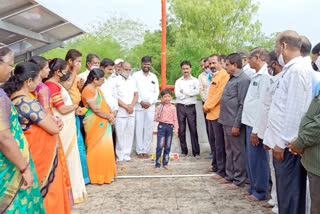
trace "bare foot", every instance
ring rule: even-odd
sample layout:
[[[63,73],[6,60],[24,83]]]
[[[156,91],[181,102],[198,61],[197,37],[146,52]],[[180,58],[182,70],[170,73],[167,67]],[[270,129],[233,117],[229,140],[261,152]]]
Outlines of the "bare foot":
[[[166,165],[167,166],[163,166],[164,169],[169,170],[171,169]]]
[[[212,168],[208,168],[210,169],[207,169],[203,172],[206,173],[212,173],[213,172]]]
[[[156,167],[158,168],[155,168],[154,172],[157,173],[161,172],[160,171],[160,168]]]
[[[265,208],[272,208],[275,207],[267,202],[265,204],[264,202],[261,206]]]
[[[248,192],[247,191],[240,193],[244,196],[248,196],[252,195]]]
[[[142,154],[138,154],[138,158],[142,159],[143,157],[144,159],[144,155]]]
[[[117,161],[116,164],[118,165],[122,165],[124,163],[121,161]]]
[[[128,160],[125,161],[127,162],[134,162],[134,160],[132,159]]]
[[[149,157],[149,155],[145,153],[144,155],[143,153],[143,158],[146,159],[150,158]]]
[[[260,201],[253,195],[248,195],[250,196],[246,196],[246,199],[251,202]]]
[[[221,180],[223,177],[219,175],[215,175],[211,177],[211,179],[216,180]]]
[[[269,211],[264,211],[264,214],[277,214],[271,210],[267,210]]]
[[[232,182],[225,179],[223,179],[221,180],[217,183],[222,184],[228,184]]]
[[[234,184],[230,184],[226,186],[225,189],[228,190],[235,190],[240,189],[240,187]]]

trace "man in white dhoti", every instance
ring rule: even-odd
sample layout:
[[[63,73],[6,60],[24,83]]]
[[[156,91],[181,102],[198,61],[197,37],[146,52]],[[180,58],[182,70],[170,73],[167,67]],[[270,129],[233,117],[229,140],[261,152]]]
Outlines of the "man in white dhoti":
[[[130,75],[131,70],[131,66],[128,62],[124,62],[121,69],[119,71],[119,75],[115,79],[115,96],[118,101],[119,107],[118,112],[116,117],[115,126],[117,134],[116,153],[116,158],[118,162],[127,161],[131,161],[130,155],[134,138],[135,118],[135,111],[134,107],[138,99],[138,95],[135,81]]]
[[[152,62],[150,56],[146,56],[141,59],[141,70],[133,74],[133,77],[136,81],[137,88],[139,97],[138,101],[135,106],[136,113],[135,126],[136,124],[135,134],[136,148],[136,152],[139,158],[148,158],[149,146],[152,140],[153,128],[155,109],[155,104],[157,101],[159,94],[159,87],[158,80],[155,74],[151,73],[150,70]]]

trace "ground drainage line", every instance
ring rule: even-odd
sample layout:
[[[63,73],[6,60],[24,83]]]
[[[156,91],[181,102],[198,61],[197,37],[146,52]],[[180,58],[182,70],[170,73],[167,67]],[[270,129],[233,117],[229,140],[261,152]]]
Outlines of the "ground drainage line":
[[[117,176],[116,179],[122,179],[139,178],[171,178],[188,177],[210,177],[216,174],[196,174],[194,175],[154,175],[138,176]]]

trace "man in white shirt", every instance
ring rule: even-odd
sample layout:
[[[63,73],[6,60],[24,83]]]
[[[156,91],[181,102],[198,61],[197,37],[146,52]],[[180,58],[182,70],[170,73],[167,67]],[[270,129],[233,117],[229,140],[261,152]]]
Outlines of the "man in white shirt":
[[[257,72],[253,75],[252,75],[249,87],[244,101],[244,105],[242,115],[242,123],[246,125],[246,158],[247,172],[250,183],[248,190],[244,194],[249,201],[267,200],[268,196],[270,171],[268,161],[269,158],[268,151],[264,150],[262,140],[257,137],[257,124],[259,119],[258,110],[262,107],[264,95],[266,92],[270,84],[270,76],[267,67],[268,53],[264,48],[259,47],[250,51],[249,60],[250,67]]]
[[[92,67],[96,67],[99,68],[100,62],[100,58],[97,54],[93,53],[89,53],[86,58],[86,70],[78,75],[80,82],[86,82],[87,78],[89,74],[92,69]]]
[[[197,99],[196,97],[199,93],[199,80],[191,75],[191,63],[188,61],[183,61],[180,65],[183,76],[175,82],[175,91],[177,107],[177,114],[179,126],[178,134],[180,142],[182,154],[181,153],[182,158],[188,154],[188,150],[186,140],[186,122],[187,120],[189,129],[192,147],[192,151],[193,155],[196,159],[200,159],[200,149],[198,141],[197,125],[196,112],[196,107]]]
[[[117,76],[114,71],[114,62],[110,59],[106,58],[101,61],[100,65],[100,69],[104,71],[106,79],[100,88],[107,103],[109,107],[110,111],[114,116],[115,119],[116,117],[119,107],[118,105],[118,101],[115,97],[115,81]],[[112,125],[112,136],[113,140],[114,150],[116,149],[116,136],[115,125]]]
[[[117,76],[118,74],[118,73],[121,69],[122,68],[122,64],[124,61],[125,60],[119,58],[114,61],[115,65],[114,68],[114,72]]]
[[[278,61],[283,67],[283,75],[278,84],[270,107],[268,123],[263,142],[265,145],[273,150],[275,172],[276,176],[277,190],[279,213],[304,214],[306,205],[306,172],[300,162],[301,157],[298,155],[294,155],[289,152],[288,146],[292,139],[297,136],[300,122],[302,117],[307,110],[311,101],[312,89],[312,82],[310,70],[306,66],[300,52],[301,46],[301,37],[294,31],[284,31],[278,35],[275,46],[275,50],[278,57]]]
[[[149,153],[149,147],[152,140],[153,129],[155,109],[155,104],[157,101],[159,94],[159,85],[158,80],[155,74],[151,73],[150,69],[152,62],[151,58],[148,56],[144,56],[141,60],[141,70],[133,74],[133,78],[135,79],[138,92],[138,101],[135,106],[136,115],[135,120],[136,125],[135,134],[136,148],[136,152],[139,158],[149,158],[148,151]]]
[[[278,82],[282,76],[282,67],[279,63],[275,51],[271,51],[268,55],[269,55],[267,65],[268,63],[268,72],[272,75],[270,79],[270,85],[267,89],[263,99],[263,103],[258,110],[258,114],[259,116],[257,124],[257,132],[258,138],[263,140],[265,131],[267,127],[268,116],[273,95],[274,95]],[[273,155],[271,150],[269,150],[269,164],[272,183],[271,196],[270,200],[262,205],[263,207],[268,208],[273,208],[270,210],[265,212],[265,214],[278,214],[278,205],[276,187],[276,182],[273,164]]]
[[[246,75],[250,78],[256,73],[256,71],[250,67],[249,60],[249,54],[250,54],[248,50],[244,49],[241,49],[237,51],[238,55],[239,53],[242,58],[243,69],[242,67],[242,69]]]
[[[115,122],[115,126],[117,134],[116,152],[117,160],[118,162],[127,161],[131,161],[130,155],[134,138],[135,118],[135,111],[134,107],[138,99],[138,95],[136,86],[136,82],[130,75],[131,70],[131,66],[128,62],[124,62],[118,76],[115,79],[115,97],[118,101],[119,107]]]
[[[303,36],[301,36],[302,44],[300,52],[301,52],[301,56],[304,58],[306,65],[310,71],[312,75],[312,98],[313,98],[319,95],[320,85],[320,72],[314,70],[314,69],[312,66],[312,60],[310,56],[312,45],[307,37]]]

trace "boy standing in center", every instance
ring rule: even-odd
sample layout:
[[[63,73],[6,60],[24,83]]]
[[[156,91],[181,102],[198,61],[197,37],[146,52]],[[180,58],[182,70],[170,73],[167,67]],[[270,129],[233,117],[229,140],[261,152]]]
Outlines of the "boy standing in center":
[[[161,91],[161,99],[162,103],[157,106],[154,118],[156,122],[159,122],[157,136],[156,160],[155,168],[155,172],[158,173],[161,165],[160,162],[162,150],[162,144],[163,140],[165,140],[163,156],[163,160],[162,161],[164,169],[168,170],[169,155],[171,147],[172,137],[173,130],[176,137],[178,133],[178,122],[177,118],[176,107],[170,103],[172,99],[171,90],[169,89],[165,89]]]

